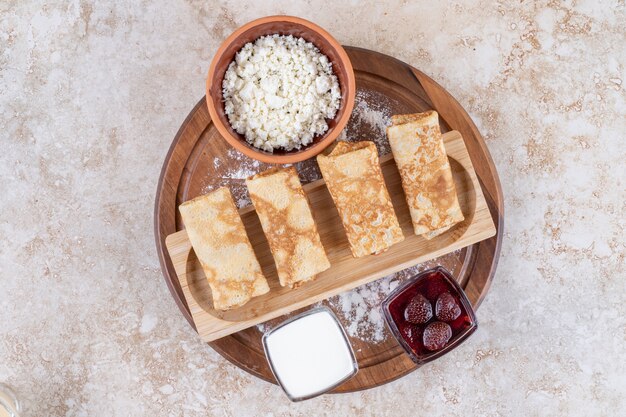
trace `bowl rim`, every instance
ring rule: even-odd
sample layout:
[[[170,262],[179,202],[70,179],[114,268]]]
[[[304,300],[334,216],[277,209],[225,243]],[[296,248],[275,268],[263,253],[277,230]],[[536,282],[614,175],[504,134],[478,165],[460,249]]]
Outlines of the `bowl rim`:
[[[353,67],[347,53],[341,44],[328,32],[314,23],[302,18],[286,15],[272,15],[253,20],[240,27],[224,40],[214,55],[210,65],[205,84],[206,101],[210,117],[222,137],[234,148],[247,156],[265,163],[282,164],[300,162],[317,155],[334,142],[344,129],[347,124],[353,110],[356,91],[356,82]],[[328,41],[337,52],[339,59],[347,72],[347,100],[342,100],[341,106],[344,106],[344,113],[336,122],[335,129],[313,145],[305,147],[292,153],[278,154],[272,154],[245,144],[237,137],[233,136],[229,131],[214,107],[209,92],[219,59],[228,47],[232,43],[243,33],[254,27],[264,24],[282,21],[302,25],[316,32]]]

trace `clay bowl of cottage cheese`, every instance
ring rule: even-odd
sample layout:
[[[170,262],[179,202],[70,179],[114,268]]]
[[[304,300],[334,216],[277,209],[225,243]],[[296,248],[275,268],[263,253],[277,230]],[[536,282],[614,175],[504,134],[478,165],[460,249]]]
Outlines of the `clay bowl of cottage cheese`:
[[[217,51],[209,69],[206,85],[206,98],[211,119],[220,133],[229,144],[249,157],[268,163],[282,164],[299,162],[317,155],[335,141],[347,124],[354,105],[356,87],[352,65],[344,49],[331,35],[318,26],[304,19],[288,16],[272,16],[259,19],[244,25],[227,38]]]

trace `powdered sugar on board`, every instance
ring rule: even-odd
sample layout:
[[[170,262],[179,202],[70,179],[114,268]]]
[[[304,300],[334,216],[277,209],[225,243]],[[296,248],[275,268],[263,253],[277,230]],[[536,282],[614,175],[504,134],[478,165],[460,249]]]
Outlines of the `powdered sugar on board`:
[[[362,141],[366,140],[373,141],[376,145],[380,156],[387,155],[390,151],[390,147],[386,135],[386,127],[391,126],[391,121],[392,109],[396,103],[382,93],[375,90],[357,90],[354,109],[346,128],[339,137],[339,140],[350,141]]]

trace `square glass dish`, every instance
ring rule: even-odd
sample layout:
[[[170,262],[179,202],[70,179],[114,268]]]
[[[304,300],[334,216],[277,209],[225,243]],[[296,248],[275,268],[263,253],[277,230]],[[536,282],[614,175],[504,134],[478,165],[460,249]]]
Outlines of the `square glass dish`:
[[[358,373],[358,364],[347,335],[333,312],[328,307],[318,307],[310,310],[289,319],[265,333],[262,340],[265,354],[271,369],[278,383],[285,392],[291,401],[300,401],[312,398],[332,390]]]
[[[405,351],[416,364],[421,365],[440,357],[457,347],[477,329],[478,323],[471,304],[463,290],[449,272],[441,266],[420,273],[398,287],[382,302],[381,307],[388,327]]]

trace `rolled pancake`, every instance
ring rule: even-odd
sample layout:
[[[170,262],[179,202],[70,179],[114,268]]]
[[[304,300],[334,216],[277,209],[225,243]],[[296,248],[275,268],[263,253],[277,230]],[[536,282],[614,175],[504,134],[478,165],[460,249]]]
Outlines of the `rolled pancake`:
[[[330,264],[324,249],[305,194],[303,190],[295,167],[291,167],[284,169],[274,168],[256,175],[246,180],[249,193],[266,236],[277,267],[278,274],[281,285],[293,288],[313,278],[319,273],[329,268]]]
[[[243,224],[228,188],[222,187],[210,193],[183,203],[179,208],[189,239],[205,274],[212,292],[214,308],[220,310],[226,310],[243,305],[253,297],[267,293],[269,288],[247,235]]]
[[[387,134],[394,158],[400,173],[402,185],[410,211],[415,234],[422,235],[427,239],[431,239],[443,233],[464,219],[459,203],[452,173],[440,130],[437,111],[429,111],[424,113],[392,116],[392,126],[387,127]]]
[[[374,253],[381,253],[404,238],[384,181],[375,144],[369,141],[351,143],[339,142],[329,155],[318,155],[317,160],[328,189],[337,208],[354,257],[360,257]]]

